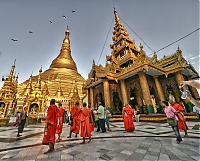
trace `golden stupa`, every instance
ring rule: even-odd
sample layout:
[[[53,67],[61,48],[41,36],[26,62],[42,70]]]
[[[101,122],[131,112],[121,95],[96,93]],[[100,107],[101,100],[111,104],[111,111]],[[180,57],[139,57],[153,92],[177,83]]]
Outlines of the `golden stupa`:
[[[61,48],[60,53],[52,62],[49,69],[42,72],[42,66],[39,71],[39,75],[33,76],[31,75],[29,79],[22,83],[16,86],[17,92],[15,95],[16,100],[11,103],[6,102],[6,98],[4,94],[0,102],[5,109],[2,109],[2,113],[4,117],[16,112],[16,108],[21,108],[25,105],[29,106],[28,107],[28,112],[29,116],[36,117],[41,113],[44,113],[49,105],[50,99],[54,98],[58,104],[58,102],[62,103],[66,110],[70,110],[76,101],[84,102],[82,100],[86,97],[87,93],[84,89],[84,85],[86,84],[86,80],[78,73],[76,65],[71,55],[70,43],[69,36],[70,33],[68,27],[65,33],[65,37]],[[8,86],[9,82],[8,83],[9,79],[5,79],[4,84],[0,92],[6,93],[5,89],[9,89],[4,86]],[[12,72],[10,77],[13,77],[14,67],[15,69],[15,63],[12,68]]]

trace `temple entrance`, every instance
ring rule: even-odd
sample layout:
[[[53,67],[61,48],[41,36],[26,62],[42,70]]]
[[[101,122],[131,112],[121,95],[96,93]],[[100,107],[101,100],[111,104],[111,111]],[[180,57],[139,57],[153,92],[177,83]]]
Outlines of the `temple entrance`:
[[[154,113],[158,113],[159,112],[160,114],[159,108],[158,110],[159,106],[159,98],[154,87],[152,85],[150,88],[150,95],[153,107],[154,111]]]
[[[118,92],[113,91],[113,109],[116,113],[120,113],[121,115],[122,109],[122,101],[120,100]]]
[[[132,108],[136,108],[136,106],[138,106],[137,100],[136,97],[136,92],[135,87],[133,90],[131,87],[130,92],[130,97],[129,106],[130,104]]]
[[[172,87],[171,84],[168,84],[167,87],[167,97],[168,99],[173,101],[176,102],[177,100],[175,98],[175,92]]]
[[[100,92],[99,94],[96,94],[95,99],[95,107],[98,107],[100,101],[102,104],[102,106],[105,106],[105,103],[103,97],[104,99],[103,93]]]

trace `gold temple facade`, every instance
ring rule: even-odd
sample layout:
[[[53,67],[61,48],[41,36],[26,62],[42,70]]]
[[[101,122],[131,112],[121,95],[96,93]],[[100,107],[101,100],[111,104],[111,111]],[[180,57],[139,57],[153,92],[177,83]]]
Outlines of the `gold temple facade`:
[[[22,83],[18,85],[18,76],[14,76],[15,62],[12,68],[10,74],[7,78],[2,78],[4,82],[2,89],[0,91],[0,117],[7,117],[12,115],[15,113],[17,108],[21,109],[24,105],[28,105],[28,115],[31,117],[38,117],[41,113],[41,115],[45,113],[47,109],[52,98],[56,99],[56,103],[62,103],[65,108],[69,111],[76,101],[83,102],[83,98],[84,100],[87,95],[87,91],[83,89],[87,81],[78,73],[76,65],[71,55],[70,42],[69,35],[70,33],[68,28],[67,28],[61,49],[59,54],[52,62],[49,69],[48,69],[43,72],[41,67],[38,75],[34,76],[31,74],[29,79]]]
[[[132,40],[120,20],[116,10],[114,10],[115,24],[112,38],[113,42],[110,46],[111,50],[111,55],[106,56],[106,63],[104,68],[102,65],[96,65],[93,60],[92,68],[88,76],[87,82],[88,96],[88,103],[97,108],[99,102],[102,102],[104,106],[109,107],[116,113],[121,113],[122,107],[128,103],[134,107],[139,109],[143,113],[161,113],[162,109],[161,102],[168,98],[173,99],[177,102],[183,101],[187,112],[191,112],[192,104],[187,100],[181,100],[181,93],[179,87],[182,81],[193,79],[199,77],[198,72],[183,58],[181,49],[178,47],[177,51],[169,56],[164,56],[159,61],[155,52],[152,57],[148,57],[145,52],[142,45],[140,43],[139,49],[136,45],[134,40]],[[196,89],[188,87],[194,98],[199,98],[199,95]]]

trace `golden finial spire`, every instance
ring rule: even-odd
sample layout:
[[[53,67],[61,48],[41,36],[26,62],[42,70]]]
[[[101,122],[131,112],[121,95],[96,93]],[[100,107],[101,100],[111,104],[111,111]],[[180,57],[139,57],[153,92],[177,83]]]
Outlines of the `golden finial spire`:
[[[116,23],[119,23],[119,18],[116,10],[115,9],[114,7],[114,11],[115,19]]]
[[[30,94],[31,94],[32,90],[32,73],[34,72],[32,72],[29,79],[28,83],[24,91],[23,90],[23,95],[26,96]]]
[[[59,81],[59,86],[57,90],[55,95],[57,98],[64,97],[63,90],[62,92],[61,85],[61,81]]]
[[[35,85],[35,90],[39,90],[40,92],[41,88],[41,79],[42,69],[42,65],[41,68],[40,68],[37,82]]]
[[[10,72],[9,78],[12,79],[14,72],[16,60],[15,58],[14,63]]]
[[[70,43],[69,36],[69,29],[68,26],[65,33],[65,37],[63,41],[62,47],[60,51],[60,54],[53,60],[51,66],[50,64],[50,68],[65,68],[77,71],[76,63],[74,61],[71,55]]]

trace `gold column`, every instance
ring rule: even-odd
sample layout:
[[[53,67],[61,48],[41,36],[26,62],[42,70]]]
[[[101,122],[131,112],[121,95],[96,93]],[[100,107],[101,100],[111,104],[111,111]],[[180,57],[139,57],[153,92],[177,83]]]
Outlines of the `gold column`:
[[[159,97],[159,98],[161,102],[160,103],[162,103],[162,101],[166,100],[165,99],[163,91],[159,80],[158,81],[158,76],[153,76],[156,87]]]
[[[110,98],[109,84],[108,80],[103,80],[104,96],[105,100],[105,106],[107,107],[111,107]]]
[[[176,80],[179,87],[181,84],[183,80],[184,82],[184,78],[181,72],[182,71],[179,71],[175,73]],[[186,104],[187,103],[190,101],[187,99],[184,100]],[[185,86],[185,88],[186,88],[186,87]]]
[[[152,105],[152,102],[150,96],[150,92],[148,83],[146,77],[145,73],[143,71],[138,73],[140,82],[140,84],[142,91],[144,101],[146,105]]]
[[[198,95],[197,89],[191,86],[190,86],[194,97],[195,99],[199,98],[199,93]],[[192,80],[192,77],[190,76],[189,75],[188,80]]]
[[[90,95],[89,96],[91,107],[94,107],[94,95],[93,88],[91,86],[89,89],[90,91]]]
[[[121,82],[120,83],[122,95],[123,103],[125,103],[121,106],[123,106],[128,103],[128,100],[126,87],[124,79],[119,81]]]

